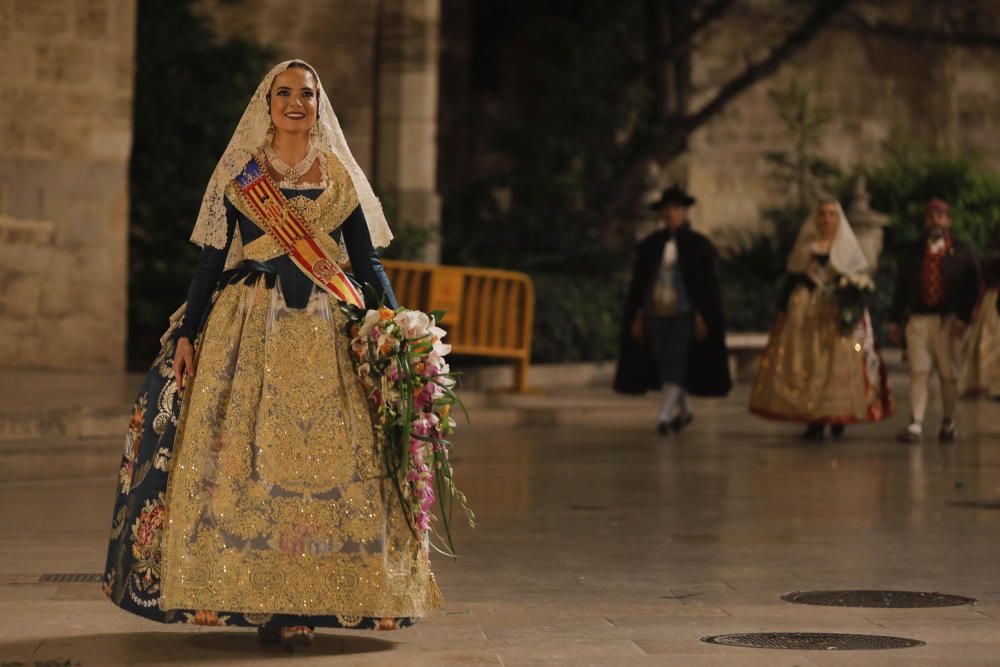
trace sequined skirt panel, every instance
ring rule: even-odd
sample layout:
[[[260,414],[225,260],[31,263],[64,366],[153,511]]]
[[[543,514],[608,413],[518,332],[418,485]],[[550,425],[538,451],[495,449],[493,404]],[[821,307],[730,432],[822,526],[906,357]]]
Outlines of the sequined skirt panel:
[[[963,364],[960,377],[960,383],[963,393],[984,392],[991,396],[1000,396],[1000,315],[997,308],[999,289],[990,287],[985,293],[970,332],[966,340],[963,356]]]
[[[842,332],[837,322],[837,304],[833,296],[820,290],[800,286],[790,296],[784,323],[773,330],[761,360],[751,396],[750,408],[755,414],[772,419],[807,422],[846,423],[880,421],[892,413],[892,400],[886,369],[875,340],[869,314],[865,313],[848,335]]]
[[[172,378],[173,343],[168,340],[137,401],[124,456],[104,590],[121,607],[155,620],[225,625],[290,624],[387,629],[407,625],[441,602],[425,546],[409,531],[384,471],[364,398],[356,381],[338,307],[318,289],[303,310],[286,307],[278,284],[273,290],[260,281],[252,285],[232,284],[219,293],[199,340],[196,377],[180,402]]]

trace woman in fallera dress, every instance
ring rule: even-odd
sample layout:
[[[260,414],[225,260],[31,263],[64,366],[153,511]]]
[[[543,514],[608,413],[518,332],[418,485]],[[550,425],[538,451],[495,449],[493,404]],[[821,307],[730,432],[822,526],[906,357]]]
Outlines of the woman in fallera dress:
[[[366,401],[351,360],[340,301],[359,305],[359,288],[338,266],[348,256],[357,281],[371,285],[393,309],[396,303],[376,250],[392,239],[380,205],[350,151],[315,69],[302,61],[287,61],[276,66],[259,85],[209,183],[191,239],[202,247],[185,306],[173,318],[134,407],[119,475],[104,583],[105,594],[121,608],[159,622],[255,626],[262,641],[309,643],[315,626],[389,630],[409,625],[442,601],[429,564],[428,544],[411,531],[386,473]]]
[[[779,300],[779,314],[761,361],[751,395],[750,408],[753,413],[766,418],[804,423],[808,425],[803,437],[810,440],[822,440],[827,424],[835,438],[843,434],[845,424],[880,421],[892,413],[892,401],[887,380],[887,373],[876,342],[869,313],[863,307],[847,330],[843,325],[836,287],[842,277],[860,278],[868,273],[869,263],[838,202],[825,197],[803,226],[788,261],[785,285]]]
[[[961,393],[970,394],[982,393],[991,397],[995,400],[1000,400],[1000,239],[995,239],[983,256],[981,264],[983,288],[963,354],[963,364],[960,380]]]

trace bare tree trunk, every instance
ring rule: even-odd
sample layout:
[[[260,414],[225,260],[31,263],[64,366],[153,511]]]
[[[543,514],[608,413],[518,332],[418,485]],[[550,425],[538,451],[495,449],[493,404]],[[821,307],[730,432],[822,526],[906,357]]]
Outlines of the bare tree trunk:
[[[691,87],[691,58],[690,51],[691,45],[689,41],[686,46],[677,50],[667,67],[671,86],[670,113],[663,119],[669,122],[674,122],[683,118],[687,113]],[[692,34],[692,3],[668,3],[670,17],[669,21],[670,39],[671,43],[677,44],[682,42],[684,36]]]

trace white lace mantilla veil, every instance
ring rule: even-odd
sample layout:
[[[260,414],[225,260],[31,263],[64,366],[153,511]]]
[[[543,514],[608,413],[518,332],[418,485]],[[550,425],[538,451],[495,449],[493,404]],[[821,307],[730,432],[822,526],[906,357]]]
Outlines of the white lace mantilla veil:
[[[270,124],[267,96],[275,76],[284,71],[293,63],[307,64],[298,59],[285,61],[275,66],[263,79],[253,95],[229,143],[211,176],[190,240],[199,245],[223,249],[226,243],[227,227],[224,199],[227,186],[242,170],[251,157],[265,142]],[[338,158],[350,175],[367,223],[374,247],[386,247],[393,237],[380,203],[350,150],[330,100],[317,76],[319,95],[317,130],[312,138],[321,152],[331,153]],[[238,229],[225,264],[230,267],[243,258]]]
[[[830,247],[829,264],[840,274],[848,274],[863,273],[869,269],[869,262],[839,202],[831,198],[825,198],[820,200],[813,212],[803,224],[787,263],[787,272],[792,273],[807,273],[812,257],[813,244],[819,240],[819,231],[816,224],[816,218],[822,205],[826,203],[833,203],[836,207],[839,218],[839,224],[833,241]]]

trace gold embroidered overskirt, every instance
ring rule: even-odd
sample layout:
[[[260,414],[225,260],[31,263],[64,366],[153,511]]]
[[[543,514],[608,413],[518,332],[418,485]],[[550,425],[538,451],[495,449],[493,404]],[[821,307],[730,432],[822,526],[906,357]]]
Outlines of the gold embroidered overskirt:
[[[196,375],[184,398],[174,448],[174,460],[167,493],[167,519],[163,537],[162,607],[315,615],[418,617],[441,601],[430,567],[427,548],[409,529],[382,463],[380,443],[375,443],[368,408],[350,360],[343,315],[330,295],[315,288],[306,309],[287,308],[278,285],[270,290],[262,279],[251,285],[238,283],[225,287],[215,301],[200,340]]]
[[[962,392],[984,392],[992,396],[1000,396],[1000,315],[997,308],[997,301],[1000,290],[994,287],[986,290],[977,313],[963,352],[963,364],[960,379]]]
[[[843,333],[838,324],[838,308],[835,296],[819,288],[812,289],[800,284],[791,294],[783,323],[773,330],[761,360],[751,395],[750,411],[767,418],[792,421],[842,423],[879,421],[892,413],[892,403],[885,366],[876,345],[869,316],[866,312],[849,334]]]

